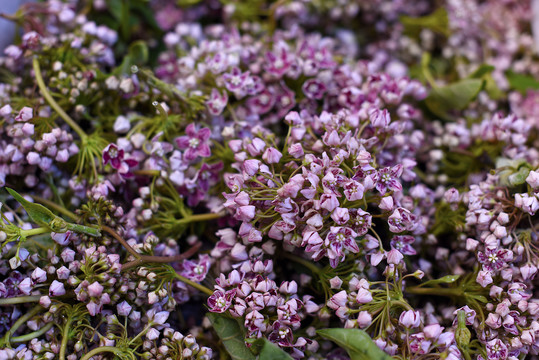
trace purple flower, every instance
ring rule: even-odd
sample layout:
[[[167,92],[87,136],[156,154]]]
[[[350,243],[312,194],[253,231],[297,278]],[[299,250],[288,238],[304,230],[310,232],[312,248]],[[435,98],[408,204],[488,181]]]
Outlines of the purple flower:
[[[330,260],[330,264],[333,268],[337,267],[338,263],[344,261],[345,255],[344,251],[348,250],[354,253],[359,253],[359,248],[355,240],[357,235],[351,228],[345,227],[331,227],[330,231],[326,237],[326,240],[329,244],[327,252],[327,255]]]
[[[226,106],[228,102],[228,97],[226,91],[222,93],[220,93],[217,89],[213,88],[211,94],[210,99],[206,102],[208,109],[210,113],[211,114],[216,116],[221,114],[223,110]]]
[[[181,275],[191,280],[196,282],[200,282],[204,280],[208,272],[210,265],[210,257],[207,254],[201,255],[198,261],[189,260],[185,260],[182,265],[183,269]]]
[[[229,91],[236,92],[240,91],[244,86],[249,78],[249,72],[242,73],[239,68],[236,67],[232,69],[231,73],[227,73],[223,74],[223,78],[225,82],[225,86]]]
[[[64,284],[56,280],[54,280],[51,284],[49,288],[49,296],[51,296],[51,297],[64,295],[66,292],[64,286]]]
[[[211,154],[210,148],[208,144],[208,141],[211,135],[211,130],[208,128],[203,128],[198,131],[196,131],[194,123],[192,123],[187,126],[186,131],[186,135],[176,138],[176,143],[179,148],[183,149],[187,149],[184,154],[184,158],[189,161],[195,160],[197,156],[205,157],[209,157]]]
[[[508,353],[508,349],[507,347],[501,339],[494,339],[492,340],[487,342],[486,346],[487,354],[487,359],[490,360],[503,360],[507,359]]]
[[[389,216],[388,221],[389,227],[391,232],[398,233],[408,230],[408,231],[412,230],[416,225],[417,217],[411,213],[406,209],[402,208],[398,208]]]
[[[403,165],[399,164],[391,168],[387,167],[379,171],[379,177],[378,181],[376,185],[376,189],[383,195],[385,195],[387,191],[402,191],[402,186],[398,179],[402,175],[403,169]]]
[[[269,73],[278,78],[280,78],[289,70],[293,63],[294,59],[287,45],[283,42],[279,42],[276,46],[276,50],[273,52],[267,52],[265,57],[266,59],[266,64],[265,68]]]
[[[103,165],[110,163],[113,168],[117,170],[119,174],[126,178],[132,177],[134,175],[130,172],[130,168],[138,165],[138,161],[131,159],[124,159],[125,151],[116,145],[111,143],[103,151]]]
[[[421,320],[419,311],[407,310],[409,311],[402,312],[399,318],[399,323],[405,327],[406,328],[410,329],[419,327],[421,323]]]
[[[303,92],[307,98],[317,100],[322,99],[322,98],[327,90],[327,89],[326,85],[322,82],[318,80],[314,79],[310,79],[305,82],[302,87]]]
[[[494,271],[499,270],[505,266],[508,261],[512,260],[513,256],[512,251],[506,249],[500,248],[493,248],[487,247],[484,253],[479,251],[478,256],[479,262],[483,265],[483,269],[489,271]]]
[[[207,303],[211,312],[222,313],[224,312],[231,306],[233,298],[235,297],[235,290],[231,290],[224,292],[220,290],[217,290],[208,298]]]
[[[412,236],[406,235],[400,235],[393,237],[390,243],[391,247],[398,250],[400,252],[404,255],[416,255],[416,251],[411,245],[415,240],[416,239]]]
[[[360,209],[349,209],[350,217],[350,221],[349,223],[352,228],[357,234],[358,236],[362,236],[366,234],[372,223],[372,216],[367,212]]]

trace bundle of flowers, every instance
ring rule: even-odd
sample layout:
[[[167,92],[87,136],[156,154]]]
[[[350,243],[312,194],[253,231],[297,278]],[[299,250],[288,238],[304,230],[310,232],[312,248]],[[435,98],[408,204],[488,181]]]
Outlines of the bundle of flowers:
[[[539,265],[539,168],[538,73],[539,4],[513,0],[461,1],[263,1],[188,0],[76,1],[51,0],[24,4],[16,14],[1,14],[17,27],[16,37],[0,59],[0,359],[355,359],[479,359],[531,359],[539,356],[539,303],[536,275]]]

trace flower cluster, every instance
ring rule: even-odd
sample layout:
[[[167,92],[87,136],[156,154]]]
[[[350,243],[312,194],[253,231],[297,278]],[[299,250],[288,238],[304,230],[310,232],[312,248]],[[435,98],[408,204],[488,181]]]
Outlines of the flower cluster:
[[[233,357],[249,358],[340,359],[364,353],[373,358],[477,360],[514,360],[539,356],[539,303],[536,278],[539,267],[539,164],[537,111],[539,62],[537,58],[536,5],[515,0],[375,1],[216,1],[133,0],[126,2],[51,0],[23,5],[17,13],[3,16],[20,25],[20,35],[2,51],[0,85],[0,359],[207,359]]]

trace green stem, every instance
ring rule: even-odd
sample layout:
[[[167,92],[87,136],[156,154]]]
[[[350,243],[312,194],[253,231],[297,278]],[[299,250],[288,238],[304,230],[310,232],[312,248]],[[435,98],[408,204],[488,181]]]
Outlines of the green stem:
[[[63,330],[62,339],[59,355],[59,360],[64,360],[65,358],[65,354],[67,346],[69,340],[69,336],[70,327],[72,322],[72,318],[70,317],[69,316]]]
[[[222,217],[226,214],[222,212],[218,213],[213,213],[201,214],[191,215],[182,219],[178,219],[177,223],[185,223],[198,222],[217,219]]]
[[[175,273],[175,277],[186,284],[191,286],[204,293],[210,296],[213,295],[213,291],[206,287],[200,284],[194,282],[182,276],[177,273]]]
[[[95,348],[83,356],[80,360],[88,360],[94,356],[100,353],[104,353],[106,352],[113,353],[117,356],[123,355],[122,351],[115,347],[109,346],[103,346],[101,347]]]
[[[76,224],[71,223],[67,223],[67,229],[78,233],[82,233],[91,236],[96,237],[100,237],[101,235],[100,231],[97,229],[92,227]]]
[[[403,301],[399,300],[392,300],[391,303],[391,305],[397,305],[407,310],[413,310],[413,308],[407,303]]]
[[[31,236],[38,235],[51,232],[51,231],[49,228],[45,227],[41,227],[37,228],[25,230],[23,229],[20,230],[20,235],[23,237],[27,237]]]
[[[313,263],[298,256],[294,255],[290,253],[284,253],[283,256],[293,261],[302,265],[308,269],[313,273],[319,275],[321,271],[322,270]]]
[[[121,237],[115,230],[105,225],[101,225],[101,229],[105,231],[115,238],[135,259],[134,260],[122,265],[122,271],[125,271],[131,268],[147,263],[169,263],[179,261],[188,258],[198,251],[202,244],[199,242],[192,246],[190,249],[183,253],[175,256],[157,256],[140,254],[128,244],[126,240]]]
[[[44,326],[40,329],[36,331],[19,336],[11,338],[10,341],[12,343],[19,343],[26,342],[35,338],[37,338],[41,336],[47,332],[54,324],[52,321]]]
[[[133,173],[134,175],[138,175],[142,176],[146,175],[147,176],[160,176],[160,171],[158,170],[134,170]]]
[[[41,295],[36,295],[32,296],[25,296],[6,298],[0,299],[0,306],[17,304],[33,302],[37,302],[41,299]]]
[[[59,105],[53,98],[50,94],[45,84],[42,76],[38,58],[34,56],[33,61],[33,67],[37,83],[43,96],[51,107],[55,110],[62,119],[75,131],[83,141],[87,140],[88,136],[79,126]]]
[[[418,286],[410,287],[405,288],[405,291],[411,294],[426,295],[430,295],[448,297],[456,297],[463,296],[463,290],[459,288],[425,288]]]
[[[11,341],[11,337],[18,329],[20,327],[38,313],[43,310],[45,309],[39,305],[37,305],[24,315],[20,317],[6,333],[4,337],[4,344],[9,344]]]

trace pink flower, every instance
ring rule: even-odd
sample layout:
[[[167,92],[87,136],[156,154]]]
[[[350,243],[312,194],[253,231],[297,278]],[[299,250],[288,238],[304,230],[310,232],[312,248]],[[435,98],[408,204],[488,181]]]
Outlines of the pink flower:
[[[15,120],[20,122],[24,122],[28,121],[33,118],[33,109],[29,107],[23,107],[15,118]]]
[[[210,265],[210,257],[205,254],[200,256],[198,261],[190,260],[185,260],[182,265],[183,269],[181,275],[195,282],[200,282],[204,280],[208,272]]]
[[[196,131],[194,123],[190,123],[186,128],[186,135],[176,138],[175,141],[177,145],[180,149],[186,149],[184,156],[185,160],[191,161],[197,158],[197,156],[204,157],[208,157],[212,154],[209,146],[208,141],[211,135],[211,132],[209,128],[203,128],[198,131]]]
[[[344,189],[344,194],[346,198],[348,201],[352,201],[361,200],[363,197],[365,188],[362,184],[354,180],[351,180],[345,184]]]
[[[479,251],[478,258],[479,262],[483,265],[483,269],[489,271],[494,271],[499,270],[505,266],[507,262],[512,260],[513,254],[511,250],[503,249],[504,248],[495,249],[487,247],[484,253]]]
[[[351,224],[351,228],[356,232],[359,237],[365,235],[372,224],[372,216],[367,212],[360,209],[350,209],[349,211],[351,220],[349,223]]]
[[[138,161],[131,159],[124,159],[125,153],[123,149],[119,149],[117,145],[110,143],[103,151],[103,165],[110,163],[113,168],[117,170],[119,174],[126,178],[134,175],[130,172],[130,168],[138,165]]]
[[[390,264],[398,265],[402,260],[403,259],[403,255],[397,250],[395,249],[391,249],[387,254],[387,262]]]
[[[391,120],[389,112],[387,109],[382,110],[378,109],[372,109],[369,113],[369,117],[371,122],[374,127],[380,128],[384,128],[388,127]]]
[[[350,216],[347,208],[336,207],[334,210],[331,214],[331,218],[339,225],[343,225],[347,223],[350,218]]]
[[[403,170],[403,166],[400,164],[390,168],[388,167],[384,168],[378,172],[379,179],[376,185],[376,189],[383,195],[385,195],[389,189],[389,191],[402,191],[402,186],[398,179],[402,174]]]
[[[249,78],[249,72],[242,73],[239,68],[236,67],[232,69],[231,73],[227,73],[223,74],[223,80],[224,78],[226,88],[230,91],[235,92],[240,91],[244,86]]]
[[[482,270],[478,272],[478,274],[476,280],[482,287],[485,287],[493,282],[492,275],[490,271],[486,270]]]
[[[508,353],[508,349],[507,347],[502,340],[498,339],[494,339],[492,340],[487,342],[486,346],[487,354],[487,359],[490,360],[503,360],[507,359]]]
[[[280,160],[282,156],[281,152],[280,152],[276,149],[272,147],[271,147],[267,149],[266,150],[262,156],[263,159],[269,164],[279,163]]]
[[[421,322],[420,313],[419,311],[407,310],[409,311],[402,312],[399,318],[399,323],[408,329],[415,328],[419,327]]]
[[[310,79],[306,81],[305,82],[302,87],[303,92],[307,98],[317,100],[322,99],[322,98],[327,90],[327,89],[326,85],[322,82],[318,80],[314,79]]]
[[[226,91],[220,93],[217,89],[213,88],[209,100],[207,100],[206,104],[210,113],[215,116],[220,115],[226,106],[228,102],[228,97]]]
[[[211,312],[222,313],[226,311],[231,305],[233,299],[235,295],[235,290],[231,290],[226,292],[226,293],[220,290],[217,290],[208,298],[207,303]]]
[[[415,240],[416,239],[412,236],[406,235],[400,235],[393,237],[390,243],[391,247],[397,250],[403,254],[404,255],[416,255],[416,251],[411,245]]]
[[[416,216],[411,213],[407,209],[403,208],[398,208],[389,216],[388,221],[389,227],[391,232],[398,233],[408,230],[409,231],[414,229],[417,220]]]
[[[64,284],[56,280],[54,280],[51,284],[49,288],[49,296],[51,296],[51,297],[64,295],[66,292],[64,286]]]
[[[440,336],[443,330],[443,326],[442,328],[439,324],[432,324],[424,327],[423,330],[424,333],[427,338],[435,340]]]

